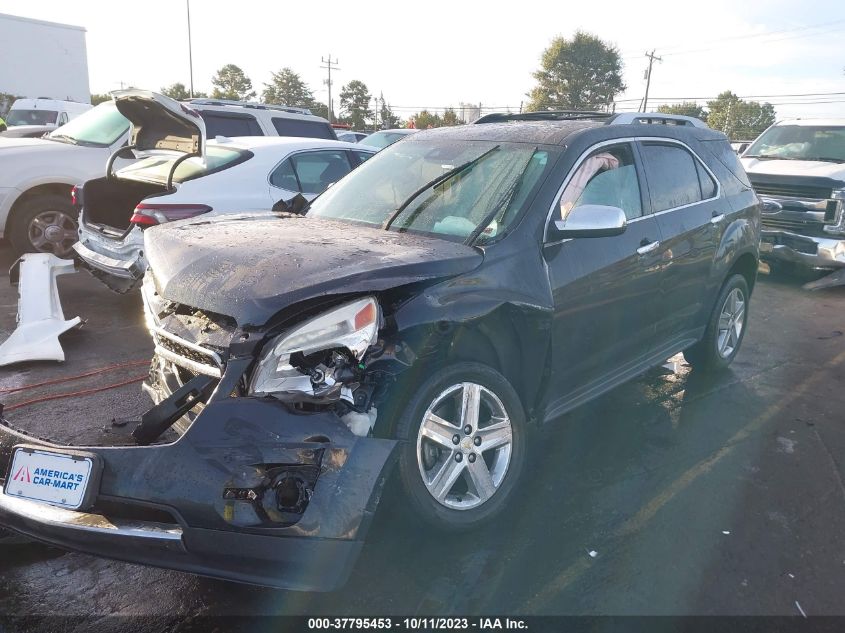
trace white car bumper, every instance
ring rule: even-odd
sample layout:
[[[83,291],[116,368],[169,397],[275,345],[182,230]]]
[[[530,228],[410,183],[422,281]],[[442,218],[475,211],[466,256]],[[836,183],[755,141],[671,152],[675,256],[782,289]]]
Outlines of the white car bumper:
[[[80,239],[73,247],[86,267],[91,272],[111,289],[122,293],[130,290],[139,284],[148,265],[143,255],[143,235],[140,228],[135,227],[122,238],[115,238],[100,234],[83,226],[80,232]]]

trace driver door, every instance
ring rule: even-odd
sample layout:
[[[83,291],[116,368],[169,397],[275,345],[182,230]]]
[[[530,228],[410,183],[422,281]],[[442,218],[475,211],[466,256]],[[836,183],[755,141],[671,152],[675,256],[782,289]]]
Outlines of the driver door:
[[[554,417],[621,380],[651,353],[656,337],[656,313],[660,290],[660,234],[656,219],[648,213],[649,207],[638,157],[630,143],[620,143],[601,147],[584,158],[576,167],[555,204],[552,220],[565,218],[571,209],[586,204],[619,207],[626,213],[627,226],[620,235],[555,239],[554,229],[550,226],[544,250],[553,295],[555,312],[552,330],[552,369],[549,414]]]

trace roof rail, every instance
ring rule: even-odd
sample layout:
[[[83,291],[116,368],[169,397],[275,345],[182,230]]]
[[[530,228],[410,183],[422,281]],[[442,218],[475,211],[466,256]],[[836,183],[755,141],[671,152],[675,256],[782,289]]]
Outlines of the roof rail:
[[[518,113],[492,113],[481,117],[473,122],[473,124],[494,123],[512,121],[540,121],[544,120],[555,121],[578,120],[604,119],[614,116],[610,113],[594,111],[562,110],[553,111],[541,111]]]
[[[609,125],[634,124],[656,124],[697,127],[700,128],[709,128],[706,124],[698,118],[682,115],[648,112],[650,113],[639,112],[616,114],[605,123]]]
[[[255,102],[222,99],[210,98],[195,98],[189,100],[188,103],[199,105],[232,106],[236,106],[248,108],[274,110],[307,115],[312,115],[311,109],[306,108],[302,108],[284,105],[270,104]]]

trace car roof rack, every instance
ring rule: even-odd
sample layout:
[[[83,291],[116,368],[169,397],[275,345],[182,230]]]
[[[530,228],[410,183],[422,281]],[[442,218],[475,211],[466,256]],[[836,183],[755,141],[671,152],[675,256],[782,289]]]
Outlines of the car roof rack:
[[[613,116],[605,123],[609,125],[636,124],[648,124],[671,125],[704,128],[708,128],[707,124],[697,118],[683,115],[668,114],[653,112],[634,112],[632,113],[621,113]]]
[[[595,111],[565,110],[551,110],[547,111],[540,111],[517,113],[492,113],[481,117],[473,122],[473,124],[493,123],[513,121],[556,121],[579,120],[605,119],[614,116],[610,113]]]
[[[199,105],[232,106],[236,106],[248,108],[281,111],[298,114],[312,115],[311,109],[306,108],[302,108],[284,105],[268,104],[255,102],[210,98],[196,98],[188,100],[188,103]]]

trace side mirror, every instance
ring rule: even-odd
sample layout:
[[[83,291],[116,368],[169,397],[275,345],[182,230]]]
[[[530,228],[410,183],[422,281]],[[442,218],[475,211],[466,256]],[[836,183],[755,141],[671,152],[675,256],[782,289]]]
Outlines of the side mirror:
[[[553,223],[555,236],[559,239],[582,237],[601,237],[619,235],[625,231],[627,224],[626,216],[623,210],[617,207],[598,205],[583,205],[572,209],[565,220],[557,220]]]
[[[274,212],[285,212],[299,214],[303,214],[307,209],[310,203],[308,201],[301,193],[297,193],[294,197],[288,200],[281,199],[274,204],[271,210]]]

